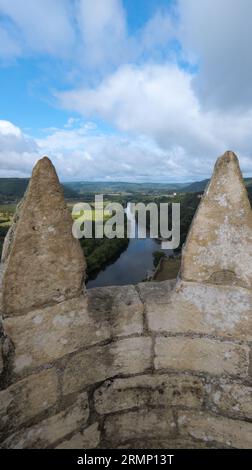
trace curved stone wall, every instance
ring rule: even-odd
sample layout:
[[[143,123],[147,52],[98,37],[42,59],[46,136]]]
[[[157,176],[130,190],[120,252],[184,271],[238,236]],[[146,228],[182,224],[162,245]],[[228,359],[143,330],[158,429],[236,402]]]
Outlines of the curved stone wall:
[[[0,333],[1,354],[0,359],[1,384],[0,395],[0,437],[2,448],[128,448],[200,448],[205,447],[250,448],[252,444],[252,387],[251,366],[252,308],[251,274],[252,232],[251,212],[235,154],[228,152],[217,161],[212,180],[203,198],[192,225],[183,254],[181,273],[177,281],[149,282],[131,286],[107,287],[81,291],[81,282],[84,276],[84,262],[77,243],[71,236],[71,222],[66,213],[62,194],[59,190],[55,171],[49,160],[43,160],[38,163],[13,228],[6,241],[2,269],[2,323]],[[56,190],[58,207],[64,219],[63,236],[55,253],[62,226],[62,222],[54,205]],[[47,190],[42,181],[53,178],[54,187]],[[36,198],[36,186],[43,189]],[[27,223],[34,223],[31,228],[27,232]],[[67,270],[71,258],[71,268]]]

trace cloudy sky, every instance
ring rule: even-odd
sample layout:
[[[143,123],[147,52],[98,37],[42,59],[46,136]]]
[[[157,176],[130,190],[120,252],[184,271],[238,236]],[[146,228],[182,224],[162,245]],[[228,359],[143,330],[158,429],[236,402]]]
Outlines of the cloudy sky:
[[[252,0],[0,0],[0,176],[29,176],[36,160],[45,153],[52,159],[62,180],[102,180],[179,182],[203,179],[211,174],[215,159],[227,149],[232,149],[238,154],[244,175],[252,176]]]

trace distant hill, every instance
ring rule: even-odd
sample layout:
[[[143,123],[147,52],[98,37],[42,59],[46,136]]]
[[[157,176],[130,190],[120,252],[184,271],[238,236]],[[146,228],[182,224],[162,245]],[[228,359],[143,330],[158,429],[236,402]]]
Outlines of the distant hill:
[[[82,181],[78,182],[64,182],[65,186],[71,188],[80,194],[89,193],[101,193],[105,194],[118,192],[119,193],[135,193],[140,192],[157,193],[164,192],[179,191],[189,184],[187,183],[141,183],[119,182],[93,182]]]
[[[73,189],[69,187],[64,184],[62,184],[63,189],[64,193],[64,197],[67,199],[78,199],[79,201],[79,197],[80,198],[78,193]]]
[[[0,197],[1,199],[5,197],[7,199],[15,200],[16,199],[20,199],[23,195],[28,185],[29,179],[27,178],[0,178]]]
[[[119,193],[155,193],[179,192],[194,193],[199,193],[204,191],[210,179],[204,179],[204,180],[188,183],[140,183],[118,182],[88,182],[84,181],[76,182],[68,182],[64,183],[67,187],[72,189],[81,195],[81,194],[92,193],[101,193],[105,194],[118,192]],[[245,178],[244,180],[247,187],[252,186],[252,178]]]
[[[25,192],[29,182],[29,178],[0,178],[0,201],[4,202],[7,201],[15,201],[20,200],[23,196]],[[67,186],[63,185],[64,194],[66,199],[78,199],[79,195],[71,188]]]
[[[74,200],[79,199],[82,195],[89,196],[93,199],[94,194],[111,194],[115,193],[126,194],[136,194],[145,193],[149,195],[154,194],[165,194],[173,192],[194,193],[202,193],[210,180],[205,178],[204,180],[188,183],[140,183],[118,182],[89,182],[85,181],[75,182],[65,182],[62,185],[64,192],[65,198]],[[7,201],[14,202],[20,200],[23,196],[29,182],[29,178],[0,178],[0,203],[3,203]],[[252,194],[252,178],[245,178],[244,180],[251,196]]]
[[[205,189],[210,180],[211,179],[206,179],[196,182],[194,182],[188,185],[183,188],[183,191],[192,193],[197,192],[203,192]],[[244,178],[245,186],[246,184],[247,188],[252,187],[252,178]]]
[[[210,180],[208,179],[206,179],[201,181],[190,183],[192,184],[187,185],[184,189],[185,192],[191,192],[189,193],[199,192],[203,192],[207,185]]]

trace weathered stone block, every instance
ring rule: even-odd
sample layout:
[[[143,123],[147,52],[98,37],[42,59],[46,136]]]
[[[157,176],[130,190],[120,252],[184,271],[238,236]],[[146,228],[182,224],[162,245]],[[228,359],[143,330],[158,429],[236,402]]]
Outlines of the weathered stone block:
[[[239,384],[226,383],[222,381],[217,384],[210,384],[206,387],[210,402],[215,412],[227,413],[231,416],[252,419],[252,387]]]
[[[138,338],[130,338],[118,341],[104,346],[94,347],[89,350],[80,353],[69,359],[67,363],[63,378],[63,394],[71,393],[88,385],[101,381],[119,374],[131,374],[143,372],[151,366],[151,338],[136,337]]]
[[[36,374],[31,375],[25,379],[17,382],[4,390],[0,391],[0,432],[5,431],[10,428],[15,428],[43,411],[47,409],[55,403],[57,399],[57,387],[58,381],[55,369],[49,369]]]
[[[252,216],[250,204],[236,155],[229,151],[217,160],[211,180],[205,192],[190,229],[182,255],[182,262],[180,275],[183,280],[194,281],[207,281],[216,284],[238,285],[251,288],[252,284]]]
[[[90,344],[104,340],[108,337],[108,331],[100,328],[89,315],[87,309],[87,299],[83,296],[76,299],[72,299],[53,306],[42,309],[35,310],[25,315],[17,317],[5,319],[5,330],[14,343],[15,347],[14,369],[17,374],[29,368],[33,368],[43,364],[49,363],[86,345],[86,342]]]
[[[155,282],[151,282],[145,283],[147,282],[139,283],[137,286],[140,296],[142,300],[145,304],[157,304],[162,303],[166,304],[169,300],[176,283],[176,280],[165,280],[167,281]]]
[[[111,415],[106,418],[104,427],[105,431],[105,438],[109,441],[114,443],[119,442],[123,442],[129,439],[154,438],[165,438],[174,435],[175,431],[175,422],[171,411],[166,409],[166,411],[158,409],[153,410],[143,409],[138,411],[132,411],[122,414]]]
[[[2,320],[1,311],[1,267],[0,270],[0,374],[2,373],[4,366],[3,349],[3,339],[1,335],[3,330]]]
[[[49,447],[65,436],[85,425],[87,422],[89,414],[88,399],[86,393],[82,393],[76,401],[75,404],[55,415],[42,421],[38,424],[9,436],[3,443],[3,448],[21,449],[24,448],[44,448]]]
[[[101,414],[107,414],[119,411],[121,411],[136,407],[142,407],[147,405],[149,401],[151,391],[146,384],[145,380],[146,376],[142,376],[124,379],[114,379],[108,380],[94,392],[94,400],[96,411]],[[152,384],[153,386],[153,380],[151,380]]]
[[[225,342],[203,338],[167,337],[157,337],[155,347],[155,369],[191,370],[200,372],[204,372],[215,375],[228,375],[240,377],[244,377],[248,374],[249,358],[249,347],[239,345],[229,342]]]
[[[55,448],[59,449],[91,449],[95,448],[99,445],[100,437],[100,432],[98,429],[98,423],[94,423],[87,428],[82,432],[77,433],[68,440],[64,441]]]
[[[237,287],[219,286],[208,284],[181,281],[183,282],[178,282],[167,304],[146,304],[146,310],[149,329],[156,332],[188,333],[192,332],[216,335],[230,337],[250,341],[252,338],[252,293],[247,289]]]
[[[175,406],[179,407],[179,406],[191,408],[199,408],[202,406],[204,394],[204,390],[202,380],[196,377],[188,376],[172,376],[168,377],[155,389],[151,395],[149,403],[154,406]]]
[[[4,367],[3,354],[2,347],[2,343],[0,339],[0,375],[2,372]]]
[[[143,305],[137,292],[134,286],[128,285],[126,286],[116,286],[91,289],[87,291],[88,303],[88,309],[90,317],[94,319],[94,321],[98,327],[109,330],[111,336],[125,336],[138,333],[142,333],[143,329]]]
[[[189,376],[165,376],[142,375],[123,379],[114,379],[107,381],[95,391],[94,396],[95,407],[98,413],[103,414],[112,413],[132,408],[147,406],[148,404],[152,406],[175,406],[200,407],[202,403],[204,390],[202,381],[198,378]]]
[[[184,435],[193,437],[197,439],[201,439],[207,442],[214,441],[225,444],[223,445],[242,449],[251,448],[252,446],[252,423],[231,419],[216,416],[201,412],[196,413],[184,412],[180,411],[178,420],[179,428]]]
[[[82,250],[78,240],[72,236],[72,220],[70,212],[64,201],[63,191],[54,168],[49,159],[45,157],[38,162],[34,168],[29,185],[15,221],[15,227],[11,231],[11,236],[7,236],[6,243],[4,247],[3,309],[5,315],[17,315],[48,303],[59,302],[77,296],[81,294],[85,268],[85,262]]]
[[[128,449],[184,449],[219,448],[216,444],[212,446],[203,441],[195,440],[183,437],[175,437],[171,438],[169,437],[165,439],[162,438],[156,439],[154,434],[153,437],[149,439],[136,439],[128,441],[126,444],[119,445],[115,448]],[[221,447],[223,448],[223,444]]]
[[[119,288],[92,289],[84,296],[66,301],[53,306],[35,310],[25,315],[17,317],[10,317],[5,319],[5,330],[12,339],[15,345],[15,354],[14,365],[16,374],[22,372],[26,369],[48,363],[77,350],[106,340],[111,337],[141,333],[143,329],[143,306],[135,290],[131,285]]]

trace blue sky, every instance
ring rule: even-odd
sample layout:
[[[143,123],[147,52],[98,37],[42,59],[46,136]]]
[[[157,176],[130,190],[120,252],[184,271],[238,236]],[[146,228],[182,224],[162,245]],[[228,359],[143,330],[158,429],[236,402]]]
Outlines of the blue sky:
[[[237,152],[245,175],[252,175],[252,61],[250,47],[252,36],[252,2],[248,0],[152,0],[10,0],[0,0],[0,176],[29,176],[35,162],[45,153],[51,158],[62,180],[184,181],[200,179],[210,176],[215,159],[228,148]]]
[[[17,58],[10,56],[2,59],[0,79],[1,101],[1,113],[7,119],[14,122],[23,128],[31,129],[35,133],[40,132],[40,129],[53,126],[63,126],[69,117],[74,114],[57,107],[53,95],[53,90],[64,90],[72,85],[96,82],[100,75],[100,70],[89,70],[85,77],[85,66],[78,71],[78,57],[66,57],[66,61],[59,57],[43,53],[38,54],[28,51]],[[146,24],[157,11],[170,8],[175,2],[164,0],[124,0],[122,4],[125,9],[125,14],[129,33],[133,35]],[[3,14],[0,18],[1,23],[6,29],[10,21],[9,17]],[[24,8],[29,9],[29,3],[33,0],[27,0],[24,4]],[[74,71],[74,79],[69,78],[68,74]],[[16,3],[22,3],[22,0],[17,0]],[[9,2],[2,1],[3,5]],[[92,0],[88,1],[92,6]],[[95,6],[93,10],[95,15]]]

